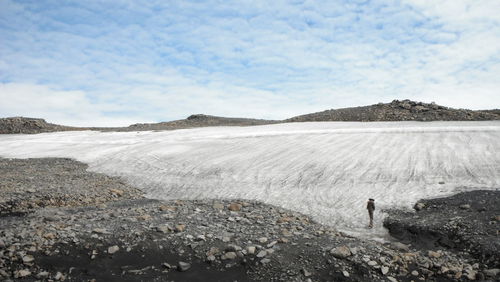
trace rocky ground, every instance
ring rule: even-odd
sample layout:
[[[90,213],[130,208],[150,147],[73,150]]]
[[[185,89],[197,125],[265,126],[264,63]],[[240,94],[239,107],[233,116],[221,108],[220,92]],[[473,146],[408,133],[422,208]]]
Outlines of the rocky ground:
[[[87,172],[85,165],[69,159],[34,159],[20,160],[0,159],[0,277],[6,281],[405,281],[434,281],[499,280],[498,271],[468,252],[457,252],[440,247],[418,248],[397,242],[382,244],[350,237],[337,231],[333,228],[318,224],[305,215],[262,203],[241,200],[161,201],[142,198],[138,190],[123,183],[118,178]]]
[[[455,250],[457,252],[464,252],[472,255],[481,263],[491,268],[500,268],[500,190],[494,191],[477,191],[460,193],[450,197],[425,200],[419,201],[415,206],[416,213],[400,211],[391,211],[389,216],[384,223],[392,236],[406,243],[410,243],[416,246],[429,249],[440,248]]]

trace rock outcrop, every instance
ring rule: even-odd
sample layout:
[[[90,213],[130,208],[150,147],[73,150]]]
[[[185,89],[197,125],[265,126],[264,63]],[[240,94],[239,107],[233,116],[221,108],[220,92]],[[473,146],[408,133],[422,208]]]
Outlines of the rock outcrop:
[[[64,126],[48,123],[43,119],[36,118],[18,117],[11,117],[7,118],[0,118],[0,134],[28,134],[48,132],[63,131],[72,130],[76,130],[79,128]]]
[[[128,127],[117,130],[129,131],[132,130],[166,130],[188,128],[204,127],[213,126],[247,126],[260,125],[278,123],[281,121],[269,120],[258,119],[238,118],[234,118],[222,117],[200,114],[190,115],[187,119],[185,119],[167,122],[153,123],[133,124]]]
[[[425,103],[406,100],[395,100],[390,103],[383,103],[367,106],[338,109],[334,109],[298,116],[285,120],[285,122],[300,122],[323,121],[467,121],[490,120],[500,120],[500,116],[499,111],[492,110],[490,111],[476,111],[464,109],[455,109],[442,106],[432,103]]]

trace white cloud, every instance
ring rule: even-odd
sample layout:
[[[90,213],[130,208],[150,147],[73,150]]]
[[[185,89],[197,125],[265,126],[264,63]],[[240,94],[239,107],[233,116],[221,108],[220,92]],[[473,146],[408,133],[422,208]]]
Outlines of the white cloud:
[[[72,91],[56,90],[47,86],[27,84],[9,83],[2,83],[0,86],[0,112],[6,116],[19,116],[43,118],[48,122],[56,123],[75,126],[120,126],[129,125],[138,118],[115,117],[107,116],[104,113],[119,110],[118,106],[102,104],[96,105],[92,104],[82,91]]]
[[[0,105],[0,116],[21,115],[55,117],[62,123],[96,124],[97,118],[101,125],[179,119],[194,113],[280,119],[330,108],[355,106],[406,98],[442,102],[448,106],[473,108],[500,107],[500,82],[497,78],[500,67],[500,5],[499,1],[418,1],[414,0],[359,2],[344,1],[291,3],[280,1],[262,3],[248,2],[149,2],[140,4],[124,1],[105,3],[99,1],[69,2],[55,6],[43,2],[23,3],[2,0],[0,21],[0,69],[2,86],[0,95],[10,98],[14,87],[23,102],[40,96],[29,91],[45,93],[44,107],[31,106],[23,108],[11,103]]]

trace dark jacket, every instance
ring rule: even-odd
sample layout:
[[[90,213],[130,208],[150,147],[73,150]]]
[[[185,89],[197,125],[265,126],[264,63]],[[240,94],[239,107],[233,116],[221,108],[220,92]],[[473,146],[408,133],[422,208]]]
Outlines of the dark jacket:
[[[367,209],[373,211],[375,210],[375,205],[374,201],[368,201],[367,205]]]

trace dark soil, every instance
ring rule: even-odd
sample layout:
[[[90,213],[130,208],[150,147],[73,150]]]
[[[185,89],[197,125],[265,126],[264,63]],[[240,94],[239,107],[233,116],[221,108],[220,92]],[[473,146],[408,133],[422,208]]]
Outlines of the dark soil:
[[[389,217],[385,220],[384,225],[389,231],[392,236],[402,241],[424,249],[449,249],[459,252],[465,252],[471,254],[484,264],[496,268],[500,267],[500,190],[493,191],[483,190],[460,193],[450,197],[424,200],[420,200],[415,206],[416,212],[391,211]]]

